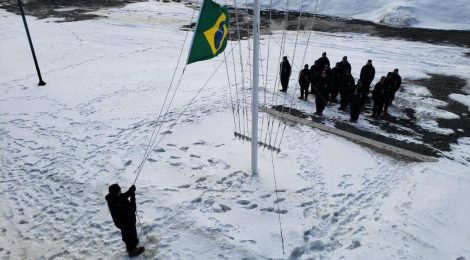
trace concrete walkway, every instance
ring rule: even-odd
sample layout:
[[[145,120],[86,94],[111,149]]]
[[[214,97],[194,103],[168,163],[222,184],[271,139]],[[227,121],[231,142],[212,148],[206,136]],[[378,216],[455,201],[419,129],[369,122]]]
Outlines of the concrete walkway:
[[[268,113],[283,120],[310,126],[324,131],[330,133],[340,136],[352,141],[360,144],[366,146],[370,147],[390,155],[391,154],[403,158],[414,161],[425,162],[436,162],[439,160],[436,158],[424,155],[377,141],[358,135],[335,128],[327,126],[323,124],[319,123],[306,119],[301,118],[269,108],[264,107],[260,107],[260,111]]]

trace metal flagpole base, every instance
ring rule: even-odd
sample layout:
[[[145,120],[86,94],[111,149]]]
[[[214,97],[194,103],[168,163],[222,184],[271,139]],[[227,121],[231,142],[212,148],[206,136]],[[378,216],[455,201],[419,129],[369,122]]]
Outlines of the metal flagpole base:
[[[43,86],[47,84],[45,82],[41,80],[38,84],[38,86]]]

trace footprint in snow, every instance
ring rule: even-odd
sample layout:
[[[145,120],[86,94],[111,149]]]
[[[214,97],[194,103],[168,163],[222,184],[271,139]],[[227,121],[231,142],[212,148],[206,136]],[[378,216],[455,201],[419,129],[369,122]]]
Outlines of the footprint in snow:
[[[176,166],[174,167],[179,166],[181,165],[181,162],[172,162],[168,163],[172,166]]]
[[[273,212],[274,212],[274,208],[270,207],[268,208],[264,208],[260,209],[260,211]]]
[[[170,156],[170,159],[180,159],[180,157],[176,156]]]
[[[201,177],[197,179],[196,182],[197,183],[202,182],[208,179],[206,178],[208,177]]]
[[[151,163],[156,162],[156,160],[152,158],[148,158],[147,161],[151,162],[153,162]]]
[[[178,145],[169,143],[168,142],[167,146],[174,147],[176,147]]]
[[[352,250],[357,248],[361,246],[361,244],[359,240],[353,240],[350,246],[347,247],[347,249]]]
[[[260,198],[267,198],[271,196],[271,194],[264,194],[266,195],[261,195]]]
[[[288,213],[288,210],[279,210],[277,209],[273,212],[281,214],[284,214]]]
[[[247,205],[251,203],[250,201],[244,200],[239,200],[235,202],[238,204],[243,205]]]
[[[313,189],[311,188],[305,188],[295,191],[295,193],[303,193],[307,191]]]
[[[196,145],[206,145],[207,143],[206,142],[201,140],[202,141],[198,141],[192,144]]]
[[[153,203],[154,201],[149,199],[147,200],[145,200],[139,203],[141,205],[147,203]]]
[[[157,148],[153,150],[154,152],[161,153],[165,152],[165,149],[161,148]]]
[[[216,159],[212,158],[211,158],[207,160],[211,165],[214,165],[218,163]]]
[[[197,198],[192,200],[191,203],[196,204],[194,203],[199,203],[203,200],[202,199],[201,197],[197,197]]]
[[[249,209],[253,209],[258,207],[258,205],[256,204],[251,204],[248,206],[243,208]]]
[[[232,209],[228,206],[221,204],[219,204],[220,207],[223,212],[227,212],[228,211]]]
[[[193,170],[200,170],[204,168],[201,164],[200,166],[194,166],[190,168]]]
[[[275,204],[281,202],[285,200],[285,198],[279,198],[280,199],[276,199],[274,202]]]
[[[314,202],[315,201],[311,201],[307,202],[302,202],[300,206],[303,207],[309,206],[313,204]]]
[[[256,245],[258,243],[254,240],[240,240],[241,243],[246,244]]]
[[[201,156],[193,154],[191,154],[190,157],[197,158],[201,158]]]
[[[184,184],[179,186],[176,188],[180,188],[180,189],[184,188],[188,188],[192,185],[188,184]]]
[[[182,147],[178,150],[185,151],[186,151],[190,148],[186,146]]]

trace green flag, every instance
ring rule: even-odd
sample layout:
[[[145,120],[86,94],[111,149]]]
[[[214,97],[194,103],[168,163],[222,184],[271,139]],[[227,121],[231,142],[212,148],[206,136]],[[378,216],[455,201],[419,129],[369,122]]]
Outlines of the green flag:
[[[204,2],[200,12],[199,19],[194,33],[193,40],[188,59],[187,64],[209,59],[215,57],[224,51],[227,43],[228,34],[229,16],[227,8],[220,5],[210,0],[204,0]]]

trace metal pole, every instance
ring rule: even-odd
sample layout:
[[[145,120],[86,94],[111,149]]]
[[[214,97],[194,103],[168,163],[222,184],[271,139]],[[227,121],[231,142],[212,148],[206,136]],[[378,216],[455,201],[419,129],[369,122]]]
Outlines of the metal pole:
[[[36,68],[37,74],[39,78],[39,82],[38,84],[39,86],[43,86],[47,84],[42,80],[42,79],[39,67],[35,53],[32,41],[30,35],[26,19],[25,17],[23,8],[21,0],[18,0],[18,3],[22,17],[25,28],[27,35],[29,43],[34,61]]]
[[[251,155],[251,166],[252,174],[254,175],[258,174],[258,98],[259,76],[259,50],[260,16],[260,7],[259,0],[254,0],[254,6],[253,10],[254,14],[253,25],[253,74],[252,81],[253,79],[252,94],[252,132]]]

